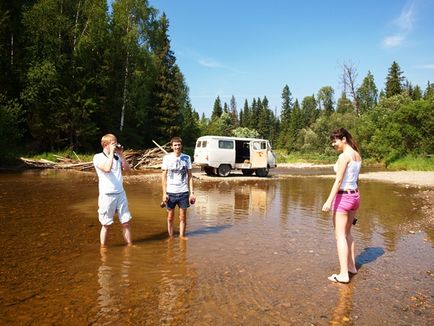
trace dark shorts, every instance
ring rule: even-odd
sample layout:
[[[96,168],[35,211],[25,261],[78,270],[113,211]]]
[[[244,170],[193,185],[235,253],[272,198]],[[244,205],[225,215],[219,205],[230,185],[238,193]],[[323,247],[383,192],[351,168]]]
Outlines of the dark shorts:
[[[166,205],[167,209],[174,209],[177,204],[180,208],[185,209],[189,207],[190,206],[189,201],[189,192],[185,192],[183,193],[167,193],[168,197],[169,197],[167,202]]]

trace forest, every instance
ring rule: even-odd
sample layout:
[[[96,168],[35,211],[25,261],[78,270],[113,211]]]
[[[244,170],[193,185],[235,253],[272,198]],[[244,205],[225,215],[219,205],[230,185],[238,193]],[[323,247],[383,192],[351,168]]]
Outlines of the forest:
[[[109,9],[106,0],[5,0],[0,3],[0,141],[6,159],[12,159],[23,154],[33,154],[51,151],[71,150],[80,153],[92,153],[100,150],[99,140],[104,133],[115,133],[127,148],[141,149],[153,146],[152,140],[165,144],[172,136],[181,136],[187,146],[193,146],[197,137],[207,134],[259,137],[269,139],[275,148],[291,153],[331,154],[332,150],[328,137],[329,132],[340,126],[350,130],[358,141],[364,156],[380,162],[390,162],[408,156],[431,158],[434,150],[434,85],[427,80],[425,85],[413,85],[406,77],[398,62],[391,62],[383,88],[378,88],[373,74],[368,71],[359,85],[357,67],[350,63],[343,64],[340,79],[343,88],[339,92],[326,84],[314,94],[307,94],[302,100],[294,99],[288,85],[282,85],[280,112],[271,110],[266,96],[241,100],[241,106],[233,95],[229,103],[223,103],[219,97],[215,98],[211,116],[199,115],[192,106],[189,97],[189,89],[171,46],[169,18],[144,0],[115,0]]]

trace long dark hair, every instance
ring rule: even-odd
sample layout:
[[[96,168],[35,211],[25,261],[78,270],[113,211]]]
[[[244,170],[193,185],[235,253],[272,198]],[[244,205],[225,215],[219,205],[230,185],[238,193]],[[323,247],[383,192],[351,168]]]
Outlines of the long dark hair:
[[[353,138],[349,131],[344,128],[340,128],[335,130],[330,134],[330,140],[332,141],[336,139],[340,139],[341,141],[344,137],[346,138],[346,142],[356,151],[359,153],[360,153],[359,148],[356,142]]]

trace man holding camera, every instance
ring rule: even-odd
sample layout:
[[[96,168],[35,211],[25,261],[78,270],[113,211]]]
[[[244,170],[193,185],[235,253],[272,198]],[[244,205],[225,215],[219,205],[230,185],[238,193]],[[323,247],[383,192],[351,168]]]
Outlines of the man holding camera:
[[[122,170],[127,171],[131,170],[130,164],[126,161],[123,152],[123,147],[117,143],[117,138],[112,134],[105,134],[101,140],[102,152],[94,155],[93,161],[99,180],[98,214],[101,225],[100,238],[101,247],[106,247],[107,241],[107,235],[112,224],[114,215],[116,211],[119,219],[122,226],[124,238],[128,245],[132,245],[130,226],[131,215],[128,207],[128,203],[125,191],[123,187],[123,183]]]
[[[175,216],[175,208],[177,204],[179,207],[179,215],[180,223],[179,230],[181,239],[186,239],[187,209],[190,205],[195,203],[196,198],[195,198],[193,189],[192,166],[191,160],[189,155],[182,153],[182,139],[179,137],[173,137],[170,142],[173,152],[165,155],[163,158],[162,167],[162,188],[163,192],[162,199],[162,207],[167,207],[167,224],[169,236],[173,238],[173,224]]]

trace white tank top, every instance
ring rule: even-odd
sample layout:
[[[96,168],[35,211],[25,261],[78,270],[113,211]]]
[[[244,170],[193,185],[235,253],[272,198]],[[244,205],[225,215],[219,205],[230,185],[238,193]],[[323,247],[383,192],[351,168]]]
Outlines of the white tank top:
[[[361,162],[363,161],[357,161],[351,160],[348,164],[345,171],[340,190],[353,190],[358,188],[357,183],[358,178],[361,167]],[[333,168],[335,173],[337,172],[337,162],[336,162]]]

